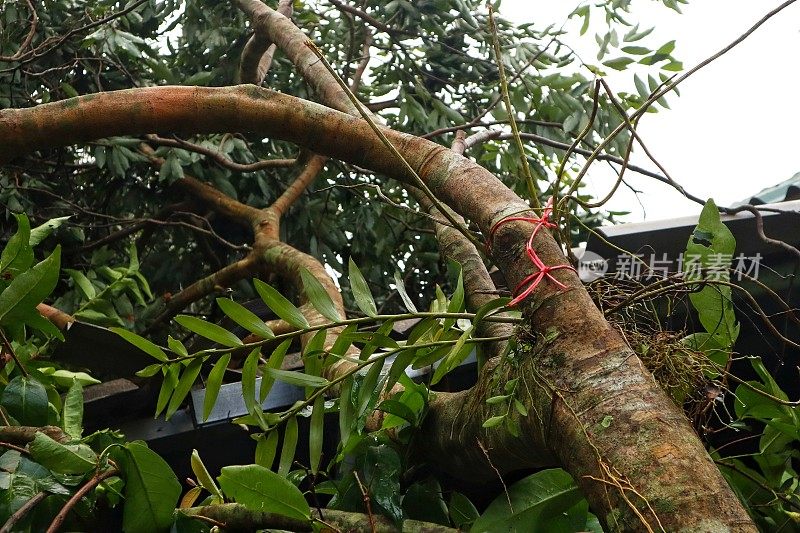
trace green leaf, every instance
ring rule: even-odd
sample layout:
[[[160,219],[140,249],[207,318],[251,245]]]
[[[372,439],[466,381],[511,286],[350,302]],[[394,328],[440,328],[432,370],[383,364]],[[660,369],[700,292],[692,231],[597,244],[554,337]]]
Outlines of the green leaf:
[[[383,513],[396,522],[402,520],[403,514],[400,502],[400,475],[402,470],[400,457],[392,447],[385,445],[369,446],[363,460],[364,485],[369,487],[371,499]]]
[[[47,424],[48,416],[48,400],[46,390],[42,384],[34,379],[23,376],[17,376],[10,381],[3,391],[0,397],[0,405],[6,409],[10,415],[22,425],[37,426],[43,426]]]
[[[310,421],[309,440],[309,446],[310,468],[313,475],[318,473],[323,450],[325,405],[324,396],[320,395],[315,399]]]
[[[404,285],[403,279],[399,271],[395,271],[394,276],[395,285],[398,292],[407,310],[412,313],[417,313],[418,311],[416,307],[411,299],[408,294]]]
[[[75,285],[83,295],[86,300],[93,300],[96,296],[96,289],[90,280],[82,272],[71,269],[63,269],[70,277],[73,281]]]
[[[214,406],[220,390],[225,373],[231,358],[231,353],[226,353],[216,362],[208,376],[206,383],[206,387],[204,399],[203,412],[203,420],[206,421]]]
[[[491,503],[481,516],[475,521],[470,531],[473,533],[514,531],[537,532],[572,531],[582,531],[588,516],[588,505],[569,474],[560,469],[551,469],[538,472],[521,480],[510,487],[507,494],[503,493]]]
[[[388,399],[380,403],[377,407],[377,409],[383,412],[397,416],[408,422],[412,425],[416,423],[416,416],[413,410],[405,404],[397,400]]]
[[[151,364],[140,370],[135,373],[137,377],[142,377],[146,378],[151,377],[157,374],[161,369],[162,365],[157,363],[155,364]]]
[[[193,449],[191,456],[190,462],[192,470],[199,485],[211,493],[211,495],[222,501],[223,497],[217,485],[214,481],[201,459],[197,450]]]
[[[622,71],[629,65],[635,61],[628,57],[619,57],[610,60],[604,61],[603,64],[604,65],[615,70]]]
[[[702,210],[698,224],[689,239],[684,256],[683,271],[686,279],[690,281],[699,281],[705,279],[719,280],[725,282],[730,280],[729,268],[735,249],[735,239],[730,231],[721,221],[718,209],[713,200],[709,199]],[[700,322],[704,329],[715,338],[719,345],[729,349],[738,337],[740,326],[736,319],[732,299],[732,291],[731,286],[707,284],[700,290],[689,294],[690,302],[697,311]]]
[[[420,481],[412,484],[408,487],[402,500],[402,505],[405,519],[417,520],[437,524],[449,525],[450,521],[448,515],[447,507],[442,496],[443,491],[438,481],[433,478],[429,478],[424,481]]]
[[[84,474],[96,468],[97,464],[97,457],[90,447],[84,444],[67,445],[57,442],[43,433],[37,432],[33,441],[29,445],[29,450],[32,459],[52,471],[61,474]]]
[[[287,420],[284,431],[283,440],[279,465],[278,474],[285,477],[289,472],[293,463],[298,439],[298,430],[297,417],[293,416]]]
[[[254,334],[264,339],[273,338],[274,334],[264,322],[262,319],[240,304],[228,298],[217,298],[216,302],[224,313],[242,327]]]
[[[175,339],[170,335],[168,335],[168,348],[174,353],[181,357],[188,357],[188,352],[186,348],[183,343],[179,340]]]
[[[177,410],[190,391],[198,376],[202,367],[203,359],[198,357],[191,360],[183,372],[175,387],[166,410],[165,417],[168,421]]]
[[[369,370],[364,377],[361,383],[358,396],[358,401],[356,413],[360,418],[366,412],[371,403],[371,399],[376,396],[378,383],[383,366],[383,360],[375,360],[371,365]]]
[[[231,347],[237,347],[243,345],[242,341],[235,335],[221,326],[214,324],[193,316],[185,315],[179,315],[175,317],[175,321],[186,328],[195,333],[224,346]]]
[[[156,412],[156,417],[165,409],[170,398],[178,382],[179,373],[182,367],[181,363],[174,363],[167,366],[165,370],[164,380],[163,380],[157,401]]]
[[[262,412],[261,406],[258,402],[256,396],[256,390],[255,390],[260,353],[260,348],[255,348],[246,358],[242,368],[242,377],[241,386],[242,396],[248,413],[256,416]]]
[[[629,54],[638,55],[645,55],[651,52],[649,48],[641,46],[626,46],[621,48],[622,51]]]
[[[39,226],[31,230],[29,240],[29,244],[31,247],[35,247],[48,236],[57,228],[64,224],[71,216],[64,216],[51,219]]]
[[[277,446],[279,434],[277,430],[273,430],[266,434],[260,434],[257,439],[255,455],[255,463],[266,468],[271,469],[277,452]]]
[[[295,371],[289,371],[266,367],[264,370],[265,374],[270,376],[275,379],[292,385],[303,387],[310,387],[317,388],[327,386],[330,382],[326,379],[318,376],[314,376]]]
[[[30,223],[28,217],[24,214],[15,215],[18,228],[16,233],[11,237],[0,255],[0,273],[10,270],[17,272],[25,271],[33,264],[34,258],[33,251],[29,243],[30,239]]]
[[[505,419],[505,415],[501,415],[499,416],[495,416],[491,417],[485,421],[482,425],[483,428],[490,428],[494,427],[498,425]]]
[[[142,443],[133,442],[113,452],[125,482],[124,488],[123,529],[126,533],[148,533],[167,530],[173,522],[173,514],[181,492],[181,486],[172,470],[164,460]]]
[[[300,329],[305,329],[309,327],[309,324],[298,308],[276,290],[268,284],[258,279],[254,279],[254,285],[261,298],[266,304],[276,315],[290,324]]]
[[[345,446],[350,437],[353,419],[353,406],[351,396],[353,384],[353,378],[350,376],[343,381],[340,388],[339,401],[339,415],[338,419],[339,425],[340,439],[343,446]]]
[[[472,350],[473,346],[466,343],[472,333],[474,326],[464,331],[459,338],[443,361],[437,367],[431,380],[432,385],[438,383],[444,376],[463,362]]]
[[[377,311],[373,296],[365,279],[354,261],[350,257],[349,262],[349,276],[351,288],[355,301],[360,310],[369,316],[377,316]]]
[[[501,297],[490,301],[483,305],[477,310],[473,323],[477,326],[484,318],[492,313],[492,312],[505,306],[512,300],[507,297]]]
[[[310,519],[310,508],[303,495],[297,487],[285,478],[259,465],[247,465],[243,466],[224,466],[218,479],[227,497],[253,511],[272,513],[298,519]]]
[[[479,513],[474,505],[466,496],[459,492],[454,491],[451,496],[449,507],[449,513],[454,525],[460,529],[464,529],[474,522],[479,517]]]
[[[125,329],[116,327],[111,327],[110,330],[124,338],[124,339],[152,357],[162,362],[166,362],[168,358],[165,352],[160,347],[143,337]]]
[[[83,388],[79,380],[75,379],[64,397],[63,414],[63,429],[69,436],[76,440],[80,439],[83,431],[82,423],[84,411]]]
[[[28,314],[51,293],[57,284],[60,266],[60,244],[48,257],[31,268],[15,277],[7,287],[0,294],[0,325],[7,325],[17,322]]]
[[[305,292],[308,299],[317,311],[330,321],[334,322],[338,322],[342,320],[330,296],[318,279],[305,268],[302,268],[300,272]]]
[[[287,339],[278,346],[269,357],[266,368],[276,369],[280,369],[286,354],[291,344],[291,339]],[[264,376],[263,374],[259,394],[259,403],[263,403],[266,399],[274,383],[274,377],[265,371]]]

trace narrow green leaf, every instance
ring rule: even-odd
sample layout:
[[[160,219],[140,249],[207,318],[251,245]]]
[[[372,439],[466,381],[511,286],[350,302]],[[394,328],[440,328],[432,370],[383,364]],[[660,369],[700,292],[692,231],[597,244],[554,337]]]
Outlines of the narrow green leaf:
[[[418,311],[413,302],[409,296],[404,285],[403,279],[399,271],[395,271],[394,276],[395,285],[398,292],[407,310],[412,313],[417,313]]]
[[[339,425],[340,439],[344,447],[347,443],[350,437],[353,418],[353,408],[351,396],[353,381],[352,375],[342,382],[340,389],[339,402]]]
[[[164,350],[147,339],[137,334],[122,328],[115,327],[111,327],[110,330],[152,357],[163,362],[167,362],[168,358]]]
[[[376,360],[371,366],[369,370],[362,380],[360,390],[359,388],[357,416],[362,416],[366,411],[369,406],[371,400],[377,389],[378,382],[383,365],[382,360]]]
[[[272,469],[272,466],[277,453],[277,447],[279,435],[277,430],[273,430],[266,434],[260,434],[257,440],[255,455],[255,463],[265,468]]]
[[[295,371],[289,371],[271,368],[268,367],[264,369],[265,374],[269,375],[275,379],[289,384],[304,387],[309,387],[318,388],[323,387],[329,384],[328,380],[318,376],[314,376]]]
[[[399,352],[392,363],[388,374],[387,381],[385,386],[387,390],[390,390],[399,379],[401,375],[403,375],[408,367],[409,367],[415,356],[416,350],[412,347]]]
[[[354,261],[350,257],[349,264],[349,276],[351,288],[355,301],[360,310],[369,316],[377,316],[377,311],[373,296],[365,279]]]
[[[86,300],[93,300],[96,296],[96,290],[92,283],[82,272],[71,269],[63,269],[70,277],[83,295]]]
[[[261,298],[266,304],[276,315],[292,325],[300,329],[304,329],[309,327],[308,322],[296,306],[295,306],[275,289],[268,284],[258,279],[254,279],[254,285]]]
[[[256,348],[249,354],[244,363],[242,369],[242,381],[241,383],[243,399],[248,413],[255,415],[262,412],[261,406],[257,401],[255,388],[256,384],[257,373],[260,354],[260,348]]]
[[[280,369],[286,354],[291,344],[291,339],[287,339],[280,344],[273,352],[270,356],[266,368],[276,369]],[[274,383],[275,378],[267,372],[263,373],[259,394],[259,402],[263,403],[266,399]]]
[[[222,502],[223,497],[217,485],[214,481],[201,459],[197,450],[193,449],[191,456],[190,462],[192,470],[199,485],[216,497]]]
[[[289,472],[293,463],[298,439],[298,427],[296,415],[287,420],[285,427],[278,471],[278,475],[286,476]]]
[[[208,376],[205,393],[203,409],[203,421],[207,420],[216,402],[228,364],[230,363],[231,353],[226,353],[216,362]]]
[[[319,466],[321,461],[324,433],[324,425],[325,405],[324,396],[320,395],[315,399],[310,421],[309,444],[310,468],[312,473],[316,475],[319,470]]]
[[[218,479],[226,495],[249,510],[268,513],[272,513],[298,519],[310,519],[310,508],[301,491],[292,483],[284,477],[258,465],[247,465],[243,466],[224,466]]]
[[[162,365],[157,363],[149,365],[142,369],[136,372],[136,376],[146,378],[151,377],[157,374],[161,369]]]
[[[202,358],[196,358],[191,360],[188,366],[186,367],[176,385],[165,414],[165,418],[169,420],[189,393],[199,374],[202,367],[203,362]]]
[[[342,320],[330,296],[321,283],[313,274],[304,267],[301,271],[301,276],[305,292],[308,299],[317,311],[330,321],[334,322],[338,322]]]
[[[82,424],[84,411],[83,388],[81,384],[77,379],[73,379],[73,383],[68,390],[64,398],[63,413],[63,429],[69,436],[76,440],[80,439],[82,434],[83,429]]]
[[[225,314],[241,326],[252,333],[266,339],[275,337],[273,333],[262,319],[240,304],[227,298],[217,298],[216,302]]]
[[[185,315],[179,315],[174,318],[176,322],[193,332],[215,342],[228,347],[237,347],[243,345],[242,341],[235,335],[221,326],[214,324],[193,316]]]
[[[178,377],[180,370],[182,367],[180,363],[174,363],[167,366],[162,384],[157,401],[156,411],[155,416],[157,416],[165,409],[170,398],[171,397],[178,382]]]
[[[483,305],[477,310],[476,315],[473,322],[476,327],[483,319],[494,311],[503,307],[509,303],[511,299],[506,297],[501,297],[490,301]]]
[[[463,362],[472,350],[472,346],[466,344],[474,328],[474,325],[463,332],[446,357],[437,367],[431,380],[431,384],[437,384],[444,376]]]

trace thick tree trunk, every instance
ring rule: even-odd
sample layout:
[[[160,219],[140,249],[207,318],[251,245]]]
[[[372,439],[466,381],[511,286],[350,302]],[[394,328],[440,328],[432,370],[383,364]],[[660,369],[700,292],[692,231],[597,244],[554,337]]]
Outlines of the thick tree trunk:
[[[553,274],[569,288],[562,292],[546,280],[523,304],[528,332],[520,341],[521,349],[509,363],[484,367],[475,390],[433,405],[425,430],[425,450],[454,472],[488,476],[493,471],[485,456],[501,471],[559,463],[575,477],[603,522],[611,529],[685,531],[755,531],[751,521],[712,462],[680,410],[664,393],[615,329],[606,322],[573,271],[559,270]],[[252,132],[292,141],[318,153],[348,161],[409,183],[411,178],[363,120],[300,99],[251,86],[227,88],[169,87],[138,89],[85,96],[36,108],[0,111],[0,163],[32,151],[106,136],[151,133]],[[444,147],[422,139],[386,129],[385,134],[438,197],[479,226],[485,236],[496,223],[527,208],[526,204],[488,171]],[[535,271],[523,250],[533,226],[523,222],[503,224],[495,237],[493,258],[512,287]],[[517,418],[523,432],[516,439],[499,428],[483,429],[480,424],[495,412],[484,402],[511,376],[520,378],[530,416]],[[564,255],[548,232],[541,231],[533,244],[545,265],[566,264]]]

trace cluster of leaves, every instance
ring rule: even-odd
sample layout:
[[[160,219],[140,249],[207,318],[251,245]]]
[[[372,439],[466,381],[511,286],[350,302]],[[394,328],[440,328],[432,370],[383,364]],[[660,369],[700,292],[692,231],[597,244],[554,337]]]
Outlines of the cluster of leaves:
[[[83,484],[98,481],[96,489],[74,510],[73,520],[88,521],[96,507],[113,507],[124,500],[123,525],[127,531],[151,531],[161,528],[172,521],[173,505],[165,506],[159,495],[180,495],[180,486],[164,461],[142,443],[124,443],[120,435],[110,431],[102,431],[83,437],[83,385],[99,382],[87,374],[58,368],[42,356],[49,341],[54,338],[64,339],[61,332],[37,312],[37,306],[54,290],[59,278],[60,247],[56,247],[45,259],[36,263],[34,248],[62,221],[54,220],[31,230],[27,216],[19,214],[17,231],[8,242],[0,255],[0,335],[2,339],[3,365],[0,375],[0,412],[4,441],[22,438],[25,446],[14,446],[4,443],[0,458],[0,520],[15,531],[43,531]],[[33,500],[35,507],[20,515],[14,515]]]
[[[757,449],[728,457],[723,447],[711,453],[725,476],[753,517],[765,530],[790,530],[800,524],[800,485],[793,461],[800,459],[800,416],[797,411],[798,402],[792,402],[767,370],[759,357],[747,357],[758,380],[741,381],[732,393],[733,412],[725,406],[725,395],[715,396],[714,408],[724,412],[720,417],[731,430],[749,432],[757,441]],[[719,212],[713,201],[709,199],[687,244],[686,257],[693,259],[684,268],[686,281],[697,283],[698,288],[689,294],[689,299],[698,316],[699,323],[705,331],[693,333],[682,341],[693,349],[703,351],[718,369],[708,375],[709,380],[723,378],[733,358],[733,347],[741,328],[736,318],[729,269],[719,263],[719,257],[733,257],[736,243],[731,231],[721,222]]]

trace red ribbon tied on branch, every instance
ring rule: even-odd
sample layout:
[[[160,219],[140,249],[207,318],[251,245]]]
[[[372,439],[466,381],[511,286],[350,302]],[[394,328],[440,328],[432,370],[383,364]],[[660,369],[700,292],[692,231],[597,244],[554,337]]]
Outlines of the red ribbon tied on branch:
[[[534,228],[526,245],[526,254],[538,271],[526,277],[516,286],[512,294],[517,296],[507,305],[512,306],[517,305],[530,295],[545,278],[553,282],[562,290],[566,290],[567,286],[560,282],[551,275],[552,271],[563,269],[576,270],[570,265],[561,265],[551,266],[545,265],[533,248],[533,241],[540,229],[544,227],[552,229],[558,226],[549,219],[553,209],[553,198],[551,197],[544,208],[540,217],[531,217],[513,216],[507,217],[499,221],[492,226],[487,243],[487,249],[491,252],[491,246],[496,232],[501,225],[514,221],[524,221],[534,224]]]

